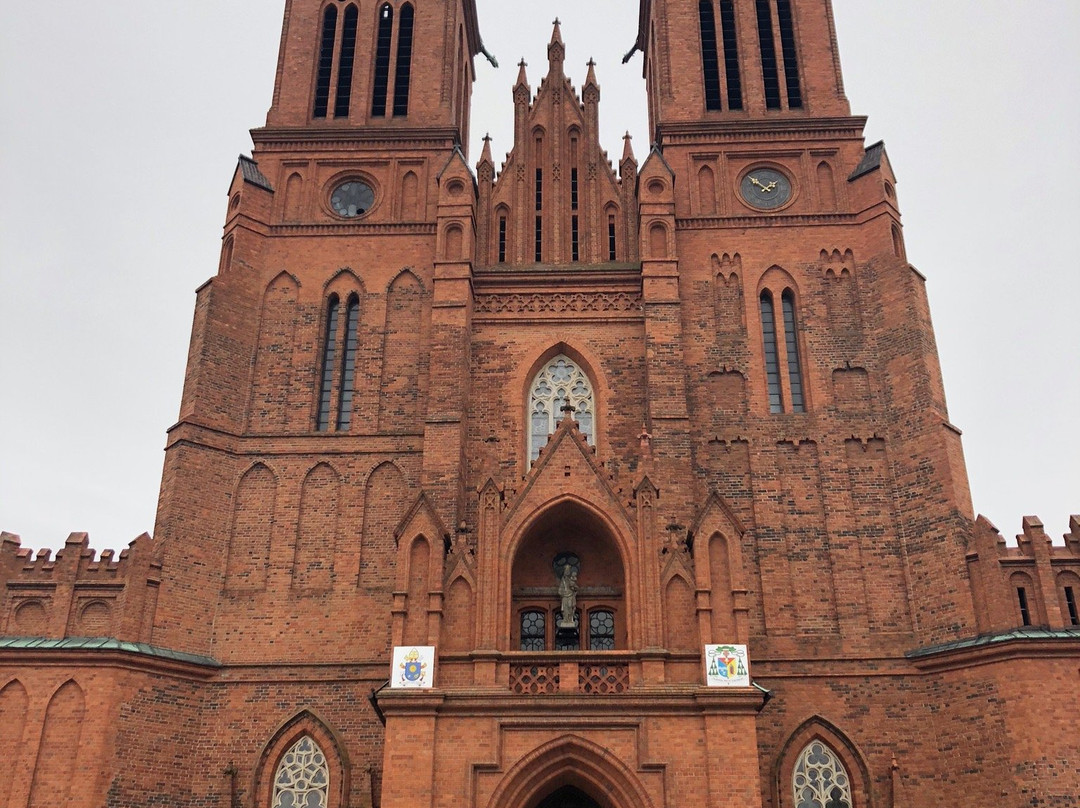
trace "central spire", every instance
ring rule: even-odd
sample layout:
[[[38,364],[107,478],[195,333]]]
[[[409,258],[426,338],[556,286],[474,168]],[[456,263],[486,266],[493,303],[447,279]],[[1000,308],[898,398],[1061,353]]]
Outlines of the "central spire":
[[[563,71],[563,64],[565,57],[565,47],[561,35],[560,21],[557,17],[553,22],[553,32],[547,48],[549,63],[549,75],[561,75]]]

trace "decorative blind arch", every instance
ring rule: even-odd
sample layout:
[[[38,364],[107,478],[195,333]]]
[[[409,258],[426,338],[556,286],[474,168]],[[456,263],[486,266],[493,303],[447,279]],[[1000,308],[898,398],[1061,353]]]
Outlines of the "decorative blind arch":
[[[793,804],[796,808],[852,808],[853,804],[850,779],[839,757],[822,741],[815,740],[806,747],[797,759],[792,776]]]
[[[568,405],[574,408],[573,416],[579,426],[580,431],[589,443],[594,443],[594,421],[595,405],[592,385],[587,375],[574,361],[565,355],[560,354],[547,361],[534,378],[530,387],[529,402],[529,453],[530,461],[536,460],[541,450],[563,416],[562,408]]]
[[[325,755],[313,738],[305,734],[282,757],[274,776],[274,787],[271,808],[325,808],[328,804],[329,782],[329,770]]]

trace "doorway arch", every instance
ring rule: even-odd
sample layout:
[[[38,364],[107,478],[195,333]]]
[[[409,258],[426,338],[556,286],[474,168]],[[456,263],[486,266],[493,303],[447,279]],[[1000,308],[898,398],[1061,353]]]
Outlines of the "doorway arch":
[[[605,808],[595,800],[576,786],[567,785],[562,786],[551,792],[538,803],[535,808]]]
[[[586,802],[578,803],[579,808],[654,808],[654,803],[640,779],[624,760],[609,750],[585,738],[575,735],[567,735],[550,741],[527,754],[509,770],[488,801],[487,808],[563,808],[544,804],[562,791],[565,795],[574,795],[569,789],[580,793]]]

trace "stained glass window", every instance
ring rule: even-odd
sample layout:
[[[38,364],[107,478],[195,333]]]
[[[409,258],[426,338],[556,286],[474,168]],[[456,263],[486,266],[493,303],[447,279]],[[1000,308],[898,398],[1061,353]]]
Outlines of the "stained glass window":
[[[283,756],[275,775],[272,808],[326,808],[328,802],[329,772],[325,756],[315,741],[309,736],[303,736]]]
[[[806,747],[797,760],[793,774],[793,785],[794,805],[798,808],[852,808],[853,804],[849,778],[842,763],[834,752],[822,742],[816,741]]]
[[[608,610],[595,610],[589,613],[589,627],[590,637],[589,646],[591,650],[615,650],[615,633],[614,614]]]
[[[559,355],[546,363],[534,379],[531,389],[529,407],[530,460],[535,460],[563,415],[563,407],[568,405],[574,408],[573,417],[583,435],[589,443],[594,443],[594,415],[595,407],[591,384],[584,371],[565,355]]]
[[[521,651],[546,651],[546,616],[543,611],[531,610],[521,614]]]

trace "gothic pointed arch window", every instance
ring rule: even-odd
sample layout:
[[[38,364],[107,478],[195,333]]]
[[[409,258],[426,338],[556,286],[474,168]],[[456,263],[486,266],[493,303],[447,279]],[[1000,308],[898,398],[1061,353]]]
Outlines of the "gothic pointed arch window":
[[[414,10],[412,4],[406,3],[401,8],[400,13],[397,51],[395,69],[393,105],[393,116],[397,117],[408,115],[409,93],[413,40],[413,30]]]
[[[361,304],[358,293],[349,294],[343,307],[340,296],[335,293],[328,298],[322,349],[322,365],[319,377],[319,389],[316,411],[315,425],[316,431],[325,432],[333,429],[337,431],[348,431],[351,425],[357,375],[358,337]]]
[[[388,93],[394,13],[393,8],[389,3],[384,3],[379,9],[374,71],[374,80],[372,94],[372,106],[371,113],[372,117],[385,117]]]
[[[763,357],[770,413],[803,413],[807,411],[807,397],[800,340],[800,328],[795,291],[790,286],[784,287],[778,295],[767,285],[759,293],[761,329],[763,344]],[[774,284],[781,278],[774,276],[767,284]],[[780,300],[779,312],[776,303],[777,296]]]
[[[343,30],[339,58],[334,117],[348,117],[349,113],[356,46],[358,18],[358,10],[356,5],[350,4],[345,11],[343,22]]]
[[[327,808],[330,782],[329,768],[323,751],[311,736],[305,734],[283,755],[275,773],[271,808]]]
[[[721,91],[721,84],[716,31],[713,6],[712,0],[699,0],[699,18],[701,42],[701,49],[706,106],[707,110],[722,110]]]
[[[564,408],[569,406],[582,434],[589,443],[595,443],[594,428],[595,403],[592,384],[584,370],[573,360],[564,354],[559,354],[545,363],[533,379],[529,395],[529,461],[534,461],[564,415]]]
[[[324,10],[322,31],[317,66],[315,96],[313,112],[313,118],[325,118],[327,115],[333,66],[334,48],[336,37],[338,14],[336,6],[330,5]]]
[[[840,758],[830,747],[820,740],[815,740],[806,746],[796,761],[792,775],[793,805],[797,808],[853,808],[852,788],[849,776]]]

